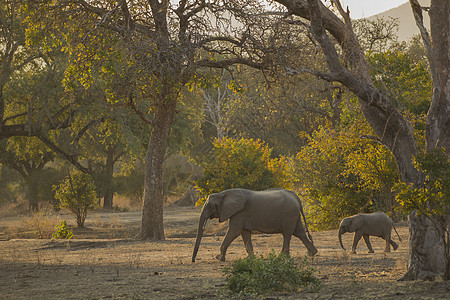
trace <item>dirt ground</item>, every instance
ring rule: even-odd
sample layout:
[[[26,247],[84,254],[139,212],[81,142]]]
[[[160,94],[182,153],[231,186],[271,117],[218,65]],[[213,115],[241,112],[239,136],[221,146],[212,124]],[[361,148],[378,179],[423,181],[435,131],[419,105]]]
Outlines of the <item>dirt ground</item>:
[[[200,212],[200,208],[166,208],[164,218],[166,231],[166,242],[144,242],[133,240],[140,226],[141,216],[140,211],[122,212],[108,212],[100,211],[89,213],[85,229],[74,229],[74,238],[69,241],[32,238],[36,236],[26,225],[32,223],[32,217],[0,217],[0,299],[207,299],[228,298],[221,293],[224,285],[223,269],[235,260],[246,256],[241,237],[236,239],[228,249],[226,262],[219,262],[215,258],[228,225],[213,221],[209,222],[197,256],[197,261],[192,264],[191,259],[197,223]],[[313,232],[314,243],[320,252],[310,261],[323,283],[322,289],[316,293],[301,291],[297,293],[271,295],[259,299],[450,299],[450,283],[441,281],[427,282],[420,281],[404,282],[396,281],[406,271],[409,230],[405,224],[397,224],[397,229],[403,239],[398,250],[387,254],[383,253],[384,241],[378,238],[371,238],[375,254],[368,254],[363,240],[359,244],[356,255],[349,255],[340,249],[336,231]],[[281,250],[282,235],[253,234],[255,254],[265,256],[273,250],[277,253]],[[299,260],[306,255],[306,249],[298,239],[292,238],[291,255]],[[71,227],[75,226],[72,215],[65,213],[53,217],[57,220],[66,219]],[[344,245],[350,246],[353,235],[347,234],[343,236]]]

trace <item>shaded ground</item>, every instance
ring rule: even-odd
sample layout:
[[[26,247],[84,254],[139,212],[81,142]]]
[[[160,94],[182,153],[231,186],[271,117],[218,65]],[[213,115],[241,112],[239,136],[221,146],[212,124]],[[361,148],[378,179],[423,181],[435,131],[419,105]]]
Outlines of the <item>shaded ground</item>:
[[[224,284],[222,269],[233,261],[246,255],[240,237],[231,245],[227,253],[227,262],[219,262],[215,258],[227,226],[213,221],[209,222],[195,263],[191,263],[191,258],[200,208],[167,208],[164,216],[167,242],[140,242],[133,240],[140,225],[140,212],[109,213],[99,211],[88,215],[87,229],[74,229],[74,239],[67,241],[30,238],[36,235],[24,225],[31,222],[24,217],[0,218],[0,299],[217,299]],[[300,292],[295,294],[274,295],[260,299],[449,299],[450,287],[449,282],[399,282],[395,281],[406,271],[408,240],[408,227],[397,225],[397,229],[404,240],[397,251],[383,254],[384,242],[378,238],[371,238],[375,254],[368,254],[362,240],[355,255],[348,255],[340,249],[336,231],[313,232],[314,241],[319,253],[311,262],[325,286],[317,293]],[[266,255],[274,249],[277,253],[281,247],[281,235],[270,235],[254,234],[253,238],[256,255]],[[306,255],[306,249],[298,239],[292,239],[291,255],[299,259]],[[344,244],[350,247],[352,235],[343,235]],[[73,216],[63,214],[58,218],[65,218],[72,227]]]

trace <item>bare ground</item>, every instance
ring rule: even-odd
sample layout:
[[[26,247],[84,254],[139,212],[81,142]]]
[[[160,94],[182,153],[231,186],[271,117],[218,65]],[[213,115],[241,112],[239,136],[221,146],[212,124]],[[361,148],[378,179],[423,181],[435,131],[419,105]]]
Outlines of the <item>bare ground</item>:
[[[219,262],[214,258],[218,251],[227,225],[211,221],[208,225],[195,263],[190,263],[200,208],[165,208],[166,242],[141,242],[133,239],[139,230],[141,216],[139,211],[116,213],[97,211],[88,216],[86,229],[74,229],[74,238],[69,241],[31,238],[36,235],[25,225],[33,222],[26,217],[1,217],[0,222],[0,299],[205,299],[228,298],[220,293],[224,286],[223,269],[235,260],[246,256],[241,237],[233,242],[227,253],[227,262]],[[403,239],[398,250],[387,254],[383,253],[384,241],[378,238],[371,238],[375,254],[368,254],[363,240],[359,245],[356,255],[349,255],[340,249],[336,231],[312,232],[315,244],[320,253],[310,261],[323,283],[323,288],[317,293],[302,291],[296,293],[271,295],[260,299],[450,299],[450,283],[441,281],[427,282],[422,281],[402,282],[396,281],[406,271],[408,243],[408,229],[405,223],[396,227]],[[282,235],[253,234],[253,241],[256,254],[265,256],[274,249],[278,253],[281,247]],[[291,255],[299,260],[306,255],[306,249],[298,239],[292,238]],[[57,219],[65,218],[72,227],[73,216],[63,213]],[[344,244],[350,247],[352,235],[343,235]]]

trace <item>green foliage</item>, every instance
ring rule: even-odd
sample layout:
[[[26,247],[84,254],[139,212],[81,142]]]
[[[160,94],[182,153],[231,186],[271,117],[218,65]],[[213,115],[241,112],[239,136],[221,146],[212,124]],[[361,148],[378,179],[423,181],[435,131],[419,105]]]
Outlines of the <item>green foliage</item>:
[[[395,199],[392,189],[395,184],[399,179],[399,175],[395,159],[391,152],[386,148],[375,142],[368,142],[363,144],[363,148],[359,149],[350,153],[347,158],[348,160],[346,168],[343,173],[352,176],[356,176],[360,179],[358,183],[361,189],[367,191],[376,191],[369,196],[373,198],[371,202],[373,211],[378,211],[380,210],[389,212],[393,214],[396,206]]]
[[[69,229],[67,225],[66,220],[62,219],[60,224],[55,226],[56,232],[53,233],[52,236],[53,239],[71,239],[73,236],[73,231]]]
[[[287,160],[283,157],[273,159],[270,157],[272,149],[259,140],[247,139],[242,138],[238,140],[230,138],[223,138],[214,142],[212,153],[213,157],[212,161],[206,164],[204,174],[196,183],[197,189],[202,196],[197,204],[202,205],[206,199],[207,195],[231,188],[245,188],[255,190],[261,190],[278,187],[290,189],[294,183],[291,170]]]
[[[231,267],[226,267],[222,270],[225,276],[225,290],[232,296],[248,296],[265,295],[280,292],[298,292],[303,290],[314,291],[318,291],[321,286],[320,280],[314,275],[314,271],[309,265],[306,256],[300,263],[296,263],[294,259],[282,253],[276,256],[272,250],[267,259],[261,257],[251,256],[245,259],[239,259],[232,264]]]
[[[396,199],[406,211],[417,210],[421,213],[428,215],[446,215],[449,213],[450,201],[450,159],[442,148],[438,148],[429,153],[418,155],[415,159],[415,165],[417,169],[424,173],[425,178],[423,186],[418,187],[411,184],[400,183],[395,186],[397,194]]]
[[[72,172],[62,183],[53,187],[55,194],[55,198],[59,200],[61,207],[67,208],[76,215],[76,218],[78,227],[84,227],[84,223],[87,216],[88,210],[95,208],[97,204],[96,197],[95,187],[90,175],[81,172],[77,170]]]
[[[398,177],[396,166],[391,154],[380,145],[369,140],[360,138],[359,132],[367,131],[364,124],[359,124],[360,128],[344,128],[340,130],[332,130],[321,128],[308,138],[308,144],[296,156],[294,161],[295,173],[308,204],[307,205],[312,227],[318,230],[323,230],[336,228],[342,218],[360,212],[369,212],[373,210],[390,210],[392,205],[391,201],[393,197],[390,193],[391,188]],[[359,123],[357,119],[353,119],[355,124]]]
[[[421,61],[415,62],[410,58],[408,54],[401,51],[386,51],[388,52],[373,53],[368,56],[368,60],[372,68],[372,76],[375,86],[385,91],[392,96],[391,98],[400,110],[408,110],[416,114],[426,114],[430,105],[431,93],[431,77],[427,69]]]

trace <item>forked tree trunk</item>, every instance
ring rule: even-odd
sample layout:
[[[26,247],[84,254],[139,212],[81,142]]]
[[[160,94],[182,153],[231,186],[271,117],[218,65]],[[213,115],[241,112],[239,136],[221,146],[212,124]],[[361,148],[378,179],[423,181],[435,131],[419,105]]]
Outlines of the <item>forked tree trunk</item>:
[[[155,120],[151,135],[145,160],[145,171],[144,194],[141,232],[139,238],[145,240],[165,240],[163,224],[163,168],[164,160],[171,128],[175,114],[176,102],[177,97],[170,94],[166,94],[168,97],[160,103],[155,113]]]

